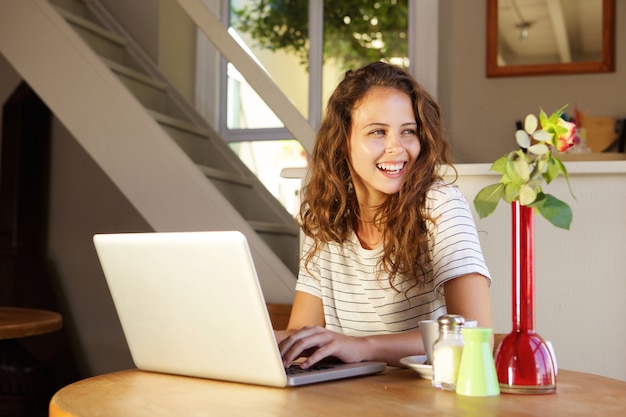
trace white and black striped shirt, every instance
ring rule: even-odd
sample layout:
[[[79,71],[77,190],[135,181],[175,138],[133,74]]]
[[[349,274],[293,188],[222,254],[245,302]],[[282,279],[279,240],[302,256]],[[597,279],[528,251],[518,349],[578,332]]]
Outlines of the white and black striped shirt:
[[[406,295],[407,282],[396,285],[399,292],[390,287],[387,274],[382,273],[377,280],[376,274],[378,261],[382,255],[382,247],[372,250],[363,249],[354,232],[344,244],[333,243],[325,244],[309,265],[308,272],[301,263],[296,290],[308,293],[323,300],[326,328],[349,335],[359,335],[397,333],[417,329],[419,320],[434,319],[446,312],[442,284],[453,278],[472,273],[480,274],[491,279],[482,254],[473,218],[467,202],[456,186],[441,184],[428,191],[426,208],[436,220],[436,224],[429,223],[429,241],[431,264],[428,268],[424,287],[411,289]],[[304,254],[312,244],[311,238],[305,237],[303,244]]]

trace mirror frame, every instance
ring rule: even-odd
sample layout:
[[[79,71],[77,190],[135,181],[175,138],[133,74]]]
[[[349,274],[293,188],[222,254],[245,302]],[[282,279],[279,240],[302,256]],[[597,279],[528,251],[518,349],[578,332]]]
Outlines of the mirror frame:
[[[487,39],[486,72],[487,77],[525,76],[536,75],[549,75],[594,73],[613,72],[615,68],[615,0],[602,0],[602,61],[595,61],[563,63],[555,63],[524,65],[516,65],[498,66],[497,60],[498,38],[498,2],[503,0],[487,0]]]

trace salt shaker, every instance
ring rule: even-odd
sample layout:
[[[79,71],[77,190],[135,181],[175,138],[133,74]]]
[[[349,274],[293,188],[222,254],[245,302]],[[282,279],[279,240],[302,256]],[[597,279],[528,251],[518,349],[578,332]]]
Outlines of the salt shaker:
[[[432,385],[437,388],[452,391],[456,391],[456,385],[464,343],[462,333],[462,329],[464,325],[464,318],[459,315],[446,314],[438,318],[439,328],[439,337],[433,346],[433,372]]]

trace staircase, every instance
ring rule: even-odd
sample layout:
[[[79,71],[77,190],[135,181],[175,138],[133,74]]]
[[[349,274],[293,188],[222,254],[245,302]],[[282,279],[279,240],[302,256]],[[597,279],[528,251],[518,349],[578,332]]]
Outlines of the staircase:
[[[0,4],[0,38],[11,37],[12,42],[0,40],[0,51],[136,207],[156,231],[185,230],[241,230],[248,238],[266,300],[274,302],[291,302],[298,258],[299,230],[293,218],[236,156],[218,135],[171,85],[158,69],[99,3],[84,0],[21,0]]]

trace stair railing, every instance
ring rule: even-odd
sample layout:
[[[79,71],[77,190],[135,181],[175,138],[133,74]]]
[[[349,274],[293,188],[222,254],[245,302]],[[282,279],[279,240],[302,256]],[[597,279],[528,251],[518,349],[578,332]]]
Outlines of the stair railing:
[[[313,128],[286,96],[282,92],[273,80],[232,37],[219,19],[199,0],[177,0],[179,4],[219,52],[236,67],[250,85],[284,124],[286,129],[299,141],[308,153],[312,151],[315,132]]]

